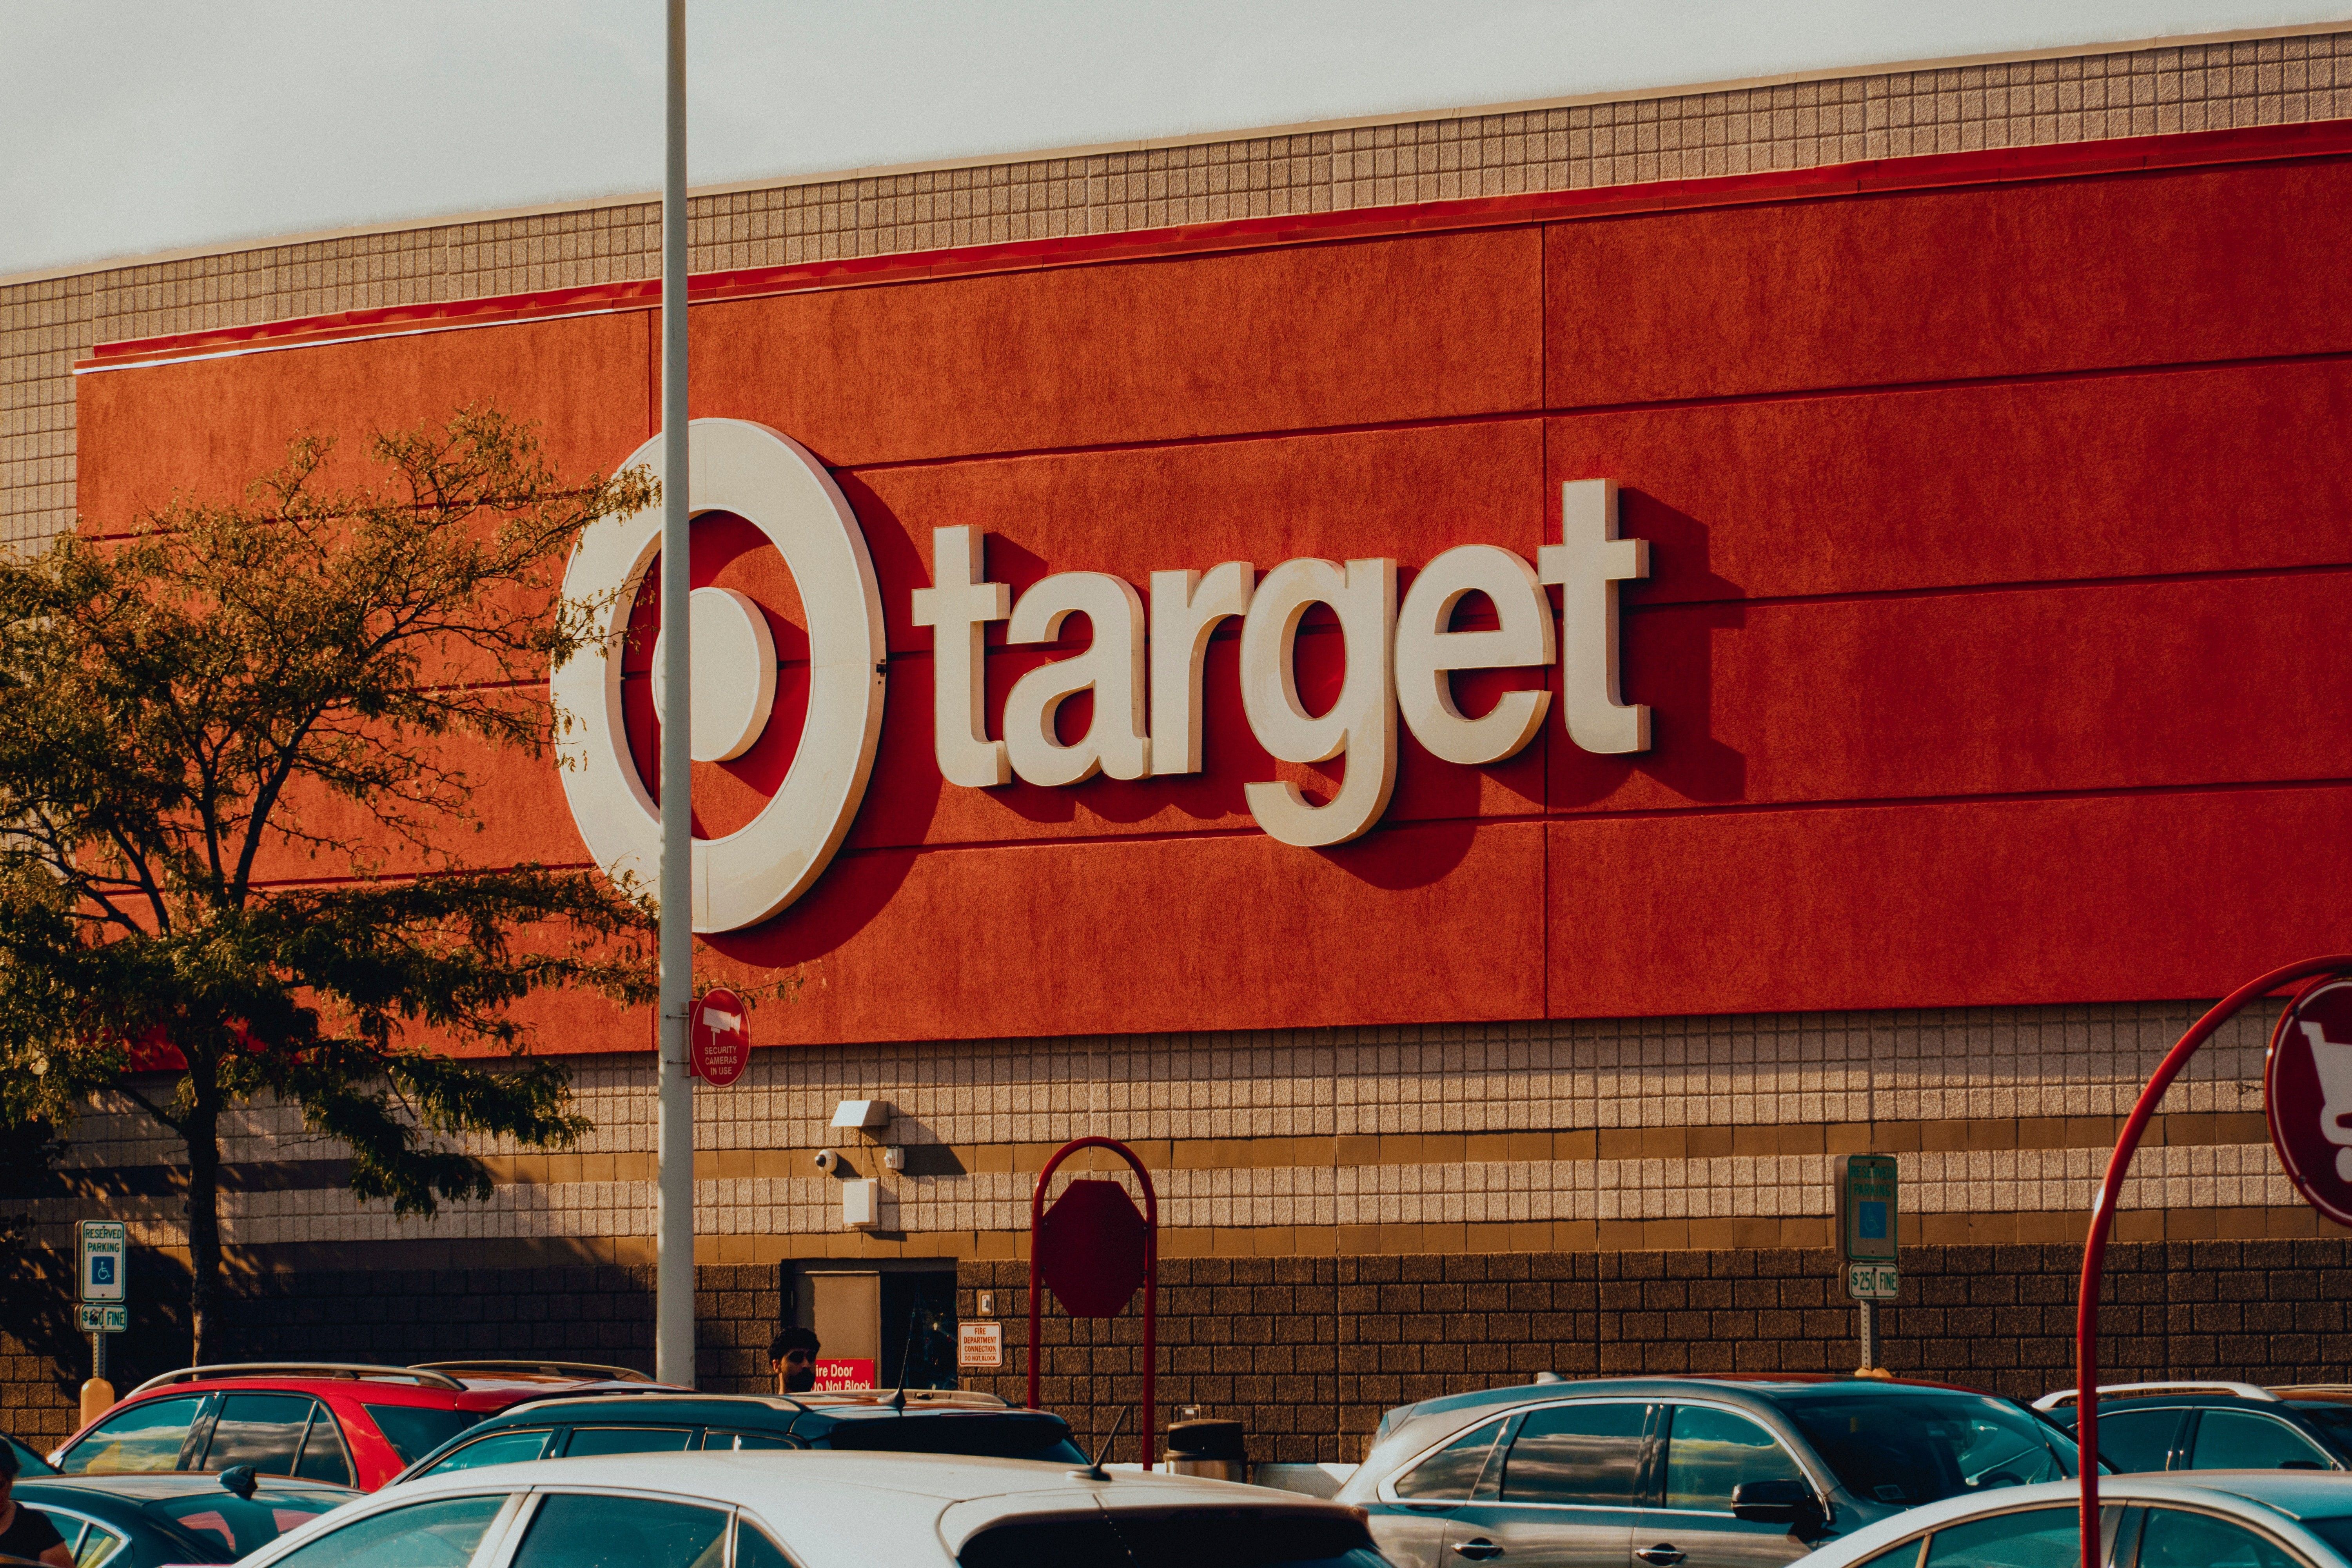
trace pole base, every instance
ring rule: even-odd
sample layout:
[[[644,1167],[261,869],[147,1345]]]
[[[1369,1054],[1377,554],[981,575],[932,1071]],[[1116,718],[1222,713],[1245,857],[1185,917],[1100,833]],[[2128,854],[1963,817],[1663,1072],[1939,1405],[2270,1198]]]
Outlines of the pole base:
[[[82,1384],[79,1393],[79,1424],[87,1425],[100,1416],[116,1403],[116,1393],[110,1382],[101,1378],[91,1378]]]
[[[1894,1374],[1886,1369],[1864,1366],[1857,1369],[1853,1375],[1862,1379],[1892,1380]]]

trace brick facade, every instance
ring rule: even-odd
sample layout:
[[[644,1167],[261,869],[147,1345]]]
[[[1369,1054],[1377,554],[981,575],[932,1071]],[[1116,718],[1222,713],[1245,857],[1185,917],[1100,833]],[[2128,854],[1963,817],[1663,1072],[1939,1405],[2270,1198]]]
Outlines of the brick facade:
[[[1851,1370],[1857,1359],[1854,1310],[1843,1299],[1832,1255],[1825,1250],[1768,1250],[1172,1259],[1161,1263],[1159,1397],[1162,1421],[1181,1404],[1244,1421],[1256,1460],[1359,1460],[1381,1411],[1400,1403],[1528,1378],[1544,1369],[1570,1377],[1643,1373]],[[2111,1249],[2103,1321],[2110,1380],[2221,1375],[2263,1382],[2341,1380],[2352,1360],[2352,1245],[2331,1239],[2125,1245]],[[1906,1248],[1904,1300],[1882,1313],[1883,1362],[1900,1375],[1946,1380],[2028,1398],[2070,1384],[2079,1246]],[[1075,1321],[1048,1309],[1041,1399],[1097,1442],[1123,1401],[1139,1396],[1140,1319]],[[1026,1264],[966,1263],[959,1310],[969,1319],[979,1289],[993,1290],[1011,1363],[1003,1374],[978,1383],[1014,1400],[1025,1396]],[[1121,1436],[1115,1457],[1134,1458],[1131,1432]]]
[[[1826,1250],[1769,1250],[1164,1259],[1160,1267],[1159,1399],[1162,1424],[1183,1404],[1244,1421],[1255,1459],[1359,1460],[1380,1413],[1399,1403],[1558,1372],[1563,1375],[1846,1370],[1855,1364],[1855,1323]],[[652,1270],[628,1268],[275,1273],[238,1284],[219,1359],[300,1356],[398,1363],[478,1356],[542,1355],[652,1367]],[[2120,1245],[2110,1252],[2105,1357],[2111,1379],[2227,1376],[2261,1382],[2342,1381],[2352,1358],[2352,1239]],[[1905,1299],[1882,1315],[1885,1363],[1899,1374],[1958,1382],[2028,1398],[2069,1383],[2079,1247],[1918,1247],[1905,1253]],[[15,1289],[0,1339],[0,1426],[41,1447],[68,1433],[87,1355],[65,1301]],[[1095,1443],[1139,1389],[1140,1318],[1075,1321],[1048,1306],[1042,1399]],[[782,1299],[775,1268],[719,1266],[697,1270],[700,1384],[712,1392],[760,1392]],[[993,1291],[1009,1365],[971,1384],[1016,1401],[1025,1396],[1026,1264],[966,1261],[960,1268],[959,1316],[972,1321],[979,1290]],[[115,1350],[114,1380],[122,1389],[182,1360],[185,1323],[157,1300],[155,1291]],[[1132,1415],[1113,1458],[1135,1458]]]

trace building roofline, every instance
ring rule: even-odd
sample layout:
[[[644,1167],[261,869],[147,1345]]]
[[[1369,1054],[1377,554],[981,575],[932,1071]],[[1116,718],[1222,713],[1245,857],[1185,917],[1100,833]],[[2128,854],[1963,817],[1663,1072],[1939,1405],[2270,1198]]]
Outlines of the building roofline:
[[[2352,10],[2340,20],[1931,58],[1863,64],[1689,84],[1310,121],[1286,124],[867,166],[689,186],[688,200],[853,181],[1289,137],[1633,101],[1656,100],[1929,70],[1942,70],[2316,36],[2352,27]],[[243,252],[657,204],[659,191],[633,191],[513,206],[242,238],[81,261],[0,276],[0,289]]]

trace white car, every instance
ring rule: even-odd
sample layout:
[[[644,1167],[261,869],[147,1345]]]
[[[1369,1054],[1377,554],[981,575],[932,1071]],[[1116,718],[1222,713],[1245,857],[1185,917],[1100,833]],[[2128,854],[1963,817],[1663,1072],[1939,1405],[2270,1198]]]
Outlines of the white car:
[[[2104,1557],[2109,1568],[2352,1568],[2352,1474],[2272,1469],[2104,1477],[2099,1483]],[[2079,1492],[2075,1481],[2019,1486],[1926,1505],[1825,1542],[1802,1561],[1802,1568],[2080,1568]]]
[[[1127,1474],[1097,1480],[1081,1469],[1013,1460],[856,1452],[742,1450],[609,1456],[496,1466],[417,1479],[339,1509],[243,1560],[242,1568],[1385,1568],[1357,1510],[1282,1491],[1180,1476]]]

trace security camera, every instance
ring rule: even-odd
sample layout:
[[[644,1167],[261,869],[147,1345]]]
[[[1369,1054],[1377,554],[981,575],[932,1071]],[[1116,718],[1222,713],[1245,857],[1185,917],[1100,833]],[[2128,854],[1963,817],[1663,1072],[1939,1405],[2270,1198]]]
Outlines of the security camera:
[[[816,1152],[814,1162],[821,1173],[831,1174],[837,1169],[841,1162],[837,1152],[830,1149],[823,1149]]]

